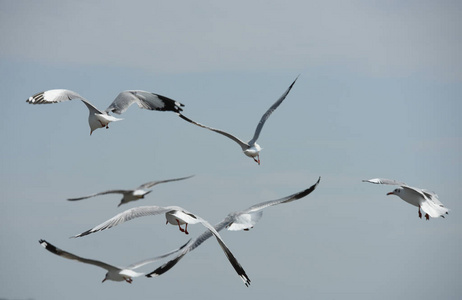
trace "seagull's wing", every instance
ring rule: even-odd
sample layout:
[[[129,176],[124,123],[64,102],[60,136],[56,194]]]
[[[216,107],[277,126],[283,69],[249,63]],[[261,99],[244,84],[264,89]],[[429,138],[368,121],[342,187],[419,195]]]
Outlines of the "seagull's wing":
[[[106,112],[111,112],[115,113],[120,114],[126,111],[132,103],[137,103],[139,107],[149,110],[166,111],[171,111],[179,113],[184,105],[184,104],[164,96],[144,91],[136,90],[131,90],[127,91],[121,92],[106,110]]]
[[[424,189],[422,189],[422,191],[427,197],[428,198],[436,204],[441,206],[445,206],[439,201],[438,196],[435,192]]]
[[[103,114],[100,110],[93,105],[87,100],[74,91],[63,89],[52,89],[54,90],[43,91],[45,92],[38,93],[30,97],[25,101],[31,104],[45,104],[56,103],[70,100],[77,99],[81,100],[87,107],[90,111],[90,113],[94,113]]]
[[[182,250],[188,245],[191,240],[190,238],[184,245],[181,246],[181,247],[174,250],[168,252],[160,256],[155,257],[143,260],[132,264],[126,267],[125,269],[128,269],[133,270],[139,268],[143,266],[157,261],[173,254],[178,252]]]
[[[208,239],[213,236],[212,232],[210,230],[206,230],[192,242],[178,255],[173,259],[158,268],[145,276],[150,277],[154,277],[159,276],[171,269],[174,266],[189,252],[193,250],[199,246]],[[214,227],[216,231],[220,231],[230,224],[232,220],[230,217],[227,217],[219,223]]]
[[[183,210],[174,210],[171,214],[183,220],[188,223],[193,224],[200,223],[206,227],[215,237],[223,251],[237,273],[243,281],[246,286],[250,286],[250,280],[246,274],[245,271],[229,249],[221,237],[218,232],[210,223],[196,215]]]
[[[297,77],[285,92],[265,113],[260,120],[257,126],[253,137],[248,143],[249,145],[253,145],[257,140],[264,125],[266,121],[273,112],[282,102],[286,97],[295,83],[298,78],[298,75]]]
[[[225,136],[231,139],[237,143],[239,144],[243,151],[247,149],[249,146],[249,144],[244,142],[238,138],[233,135],[221,130],[209,127],[194,121],[188,118],[182,114],[180,112],[179,116],[183,119],[191,123],[200,127],[205,128],[212,131],[216,132]]]
[[[39,242],[44,248],[52,253],[65,258],[78,261],[84,263],[94,265],[102,268],[107,270],[108,271],[121,271],[121,269],[116,267],[97,260],[95,260],[83,258],[68,252],[58,248],[44,240],[40,239]]]
[[[101,195],[110,194],[124,194],[128,192],[130,192],[130,190],[110,190],[102,192],[101,192],[85,196],[82,197],[72,198],[67,199],[67,200],[72,201],[82,200],[85,199]]]
[[[194,176],[195,175],[190,175],[192,176],[177,178],[164,180],[158,181],[153,181],[145,183],[139,186],[137,189],[148,189],[154,186],[155,185],[159,184],[164,183],[175,181],[179,181],[181,180],[188,179]]]
[[[435,193],[422,189],[408,186],[404,184],[403,188],[419,197],[423,200],[419,202],[419,204],[421,209],[426,213],[432,217],[435,218],[448,214],[449,210],[439,201]]]
[[[227,227],[228,230],[234,231],[252,228],[260,219],[262,216],[262,210],[267,207],[289,202],[297,200],[302,198],[306,196],[315,190],[320,181],[321,177],[319,177],[317,182],[309,188],[302,191],[280,199],[267,201],[254,205],[240,212],[234,213],[234,218],[232,221]]]
[[[125,222],[139,217],[157,215],[161,214],[176,208],[176,207],[143,206],[142,206],[127,210],[100,224],[91,229],[77,235],[73,236],[73,238],[81,237],[89,234],[107,229],[118,225]]]
[[[444,217],[445,214],[448,214],[449,210],[441,204],[441,205],[437,203],[433,200],[428,198],[426,198],[426,200],[421,203],[420,206],[423,211],[429,215],[434,218],[440,217],[440,216]]]
[[[300,199],[306,196],[315,190],[320,181],[321,177],[320,176],[315,184],[314,184],[310,187],[302,191],[286,197],[280,199],[268,201],[263,202],[252,206],[245,210],[246,213],[258,211],[270,206],[278,205],[279,204],[286,203]]]
[[[375,178],[373,179],[365,180],[361,180],[364,182],[368,182],[376,184],[381,184],[394,185],[403,186],[403,187],[408,185],[405,183],[394,180],[379,178]]]

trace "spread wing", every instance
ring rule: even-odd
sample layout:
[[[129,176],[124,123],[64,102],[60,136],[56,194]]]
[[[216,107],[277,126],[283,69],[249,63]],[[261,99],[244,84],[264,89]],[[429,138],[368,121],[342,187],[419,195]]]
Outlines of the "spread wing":
[[[183,104],[167,97],[160,95],[144,91],[136,90],[122,91],[105,111],[120,114],[126,111],[133,103],[137,103],[139,107],[145,109],[149,110],[166,111],[172,111],[178,113],[182,111]]]
[[[73,236],[73,238],[81,237],[96,232],[104,230],[110,228],[139,217],[158,215],[164,213],[178,207],[170,207],[148,206],[142,206],[127,210],[100,224],[91,229],[77,235]]]
[[[394,185],[403,186],[407,186],[407,184],[405,183],[394,180],[387,179],[381,178],[375,178],[373,179],[365,180],[361,180],[364,182],[368,182],[376,184],[381,184]]]
[[[126,269],[133,270],[139,268],[143,266],[157,261],[166,257],[170,255],[178,252],[185,248],[189,243],[192,240],[190,239],[183,245],[181,247],[166,253],[160,256],[155,257],[146,259],[143,260],[132,264],[126,267]]]
[[[102,192],[101,192],[85,196],[81,197],[73,198],[69,198],[66,200],[70,201],[74,201],[81,200],[97,196],[101,195],[110,194],[124,194],[131,191],[123,190],[110,190]]]
[[[116,267],[97,260],[95,260],[83,258],[68,252],[58,248],[44,240],[40,239],[39,242],[44,248],[52,253],[67,259],[75,260],[80,262],[97,266],[107,270],[108,271],[120,271],[122,270]]]
[[[285,92],[265,113],[260,120],[257,126],[253,137],[248,143],[249,145],[253,145],[257,140],[259,137],[261,131],[266,121],[273,112],[281,104],[288,94],[298,78],[298,75],[297,77]]]
[[[216,132],[229,138],[239,144],[243,151],[249,148],[249,144],[244,142],[238,138],[231,134],[221,130],[210,127],[204,125],[194,121],[188,118],[182,114],[180,112],[179,116],[183,119],[191,123],[200,127],[205,128],[212,131]]]
[[[158,181],[153,181],[145,183],[139,186],[137,189],[148,189],[158,184],[170,182],[174,181],[178,181],[188,179],[194,176],[195,175],[190,175],[192,176],[177,178],[164,180]]]
[[[38,93],[30,97],[25,101],[31,104],[44,104],[57,103],[75,99],[79,99],[86,105],[90,112],[90,113],[94,113],[103,114],[100,110],[93,105],[87,100],[74,91],[63,89],[54,89]]]

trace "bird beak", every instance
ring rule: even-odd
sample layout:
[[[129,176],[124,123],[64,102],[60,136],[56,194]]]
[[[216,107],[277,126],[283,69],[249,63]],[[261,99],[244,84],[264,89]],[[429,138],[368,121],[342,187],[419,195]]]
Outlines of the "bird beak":
[[[102,281],[103,284],[105,282],[107,278],[104,278]]]
[[[385,195],[394,195],[394,193],[392,192],[390,192]]]

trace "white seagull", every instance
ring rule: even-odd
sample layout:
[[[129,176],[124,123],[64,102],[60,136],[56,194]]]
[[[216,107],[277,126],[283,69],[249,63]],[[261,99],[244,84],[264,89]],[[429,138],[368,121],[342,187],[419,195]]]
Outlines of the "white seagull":
[[[74,91],[63,89],[54,89],[38,93],[26,100],[30,104],[45,104],[56,103],[75,99],[79,99],[86,105],[89,110],[88,122],[91,129],[90,136],[94,130],[105,127],[108,128],[108,123],[121,120],[123,120],[109,115],[110,112],[120,114],[127,110],[130,105],[137,103],[139,107],[150,110],[181,112],[183,104],[169,98],[156,94],[144,91],[136,90],[129,90],[121,92],[112,103],[105,111],[101,111],[84,98]]]
[[[206,227],[215,237],[225,254],[237,273],[243,281],[246,286],[250,286],[250,280],[242,267],[226,245],[216,229],[213,226],[203,219],[196,215],[178,206],[169,206],[165,207],[155,206],[142,206],[127,210],[102,223],[91,229],[77,235],[73,236],[73,238],[81,237],[89,234],[107,229],[135,218],[146,216],[157,215],[165,213],[166,218],[168,223],[179,227],[180,231],[188,234],[187,227],[188,224],[193,224],[200,223]],[[180,227],[185,223],[185,228]]]
[[[297,77],[285,92],[265,113],[261,118],[256,128],[254,135],[250,141],[245,142],[233,135],[227,132],[217,129],[209,127],[194,121],[188,118],[182,114],[178,113],[181,118],[187,121],[200,127],[205,128],[223,135],[229,138],[238,143],[242,150],[245,155],[254,159],[254,161],[260,164],[259,154],[262,149],[260,145],[256,143],[262,129],[266,121],[272,113],[282,102],[286,97],[295,83],[298,78],[298,75]]]
[[[391,192],[387,193],[387,195],[395,195],[399,197],[406,202],[419,208],[418,212],[419,218],[422,218],[421,208],[425,212],[425,216],[426,220],[429,220],[429,217],[435,218],[440,217],[444,217],[445,214],[448,214],[449,210],[440,202],[436,193],[423,189],[409,186],[405,183],[393,180],[388,179],[374,178],[376,179],[364,180],[362,181],[377,184],[397,185],[401,188],[397,188]]]
[[[144,273],[139,273],[132,270],[139,268],[143,266],[157,261],[183,249],[189,242],[189,241],[178,249],[169,252],[163,255],[157,257],[146,259],[130,265],[124,268],[116,267],[100,261],[91,259],[83,258],[58,248],[53,245],[42,239],[38,241],[43,247],[52,253],[65,258],[97,266],[102,268],[108,271],[102,281],[103,283],[107,280],[118,281],[125,281],[132,284],[132,278],[133,278],[145,275]]]
[[[247,231],[252,228],[259,221],[262,216],[264,208],[280,204],[287,203],[303,198],[315,190],[320,181],[320,176],[318,181],[308,189],[280,199],[270,201],[266,201],[252,206],[244,210],[231,213],[223,220],[215,225],[214,227],[216,231],[220,231],[225,228],[232,231],[243,230]],[[145,276],[152,277],[159,276],[172,268],[185,255],[199,246],[209,238],[211,237],[210,231],[206,231],[194,240],[181,252],[173,259],[158,268]]]
[[[153,191],[148,189],[158,184],[187,179],[193,177],[194,175],[191,176],[186,177],[157,181],[153,181],[145,183],[141,185],[135,189],[127,190],[108,190],[103,192],[97,193],[82,197],[74,198],[70,198],[66,200],[73,201],[81,200],[100,195],[111,194],[122,194],[123,197],[118,205],[119,206],[123,204],[141,199],[146,195]]]

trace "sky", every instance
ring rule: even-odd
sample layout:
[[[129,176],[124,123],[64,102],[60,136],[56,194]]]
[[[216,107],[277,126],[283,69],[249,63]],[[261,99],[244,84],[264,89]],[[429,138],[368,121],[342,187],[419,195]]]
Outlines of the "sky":
[[[0,69],[1,115],[0,222],[0,299],[166,299],[187,297],[191,299],[281,298],[328,299],[458,299],[462,297],[462,231],[461,204],[462,88],[462,5],[460,1],[235,1],[231,4],[214,1],[0,1]],[[213,238],[187,255],[171,270],[158,278],[136,278],[133,283],[103,282],[105,270],[52,255],[38,244],[40,238],[74,254],[122,266],[172,250],[205,231],[203,225],[189,225],[189,237],[166,223],[163,216],[140,218],[99,233],[77,239],[68,238],[93,227],[126,209],[142,205],[179,205],[214,224],[233,211],[302,191],[315,183],[320,175],[322,180],[315,192],[298,201],[265,209],[261,221],[251,231],[221,231],[222,237],[253,282],[245,288]],[[185,104],[184,114],[201,123],[230,132],[244,140],[250,139],[263,112],[300,76],[286,99],[267,121],[257,142],[263,147],[260,166],[241,153],[239,146],[225,137],[183,121],[173,113],[142,110],[134,106],[120,116],[123,120],[89,134],[88,110],[79,100],[49,105],[27,105],[26,99],[38,92],[60,88],[76,91],[100,109],[105,109],[122,90],[139,89],[161,94]],[[436,192],[450,212],[446,219],[419,220],[416,208],[393,196],[385,196],[395,187],[369,184],[360,180],[379,177],[393,179]],[[146,199],[118,207],[120,196],[112,194],[73,203],[65,200],[110,189],[133,189],[146,181],[196,175],[188,180],[155,186]],[[160,266],[161,262],[143,267],[140,271],[149,272]]]

